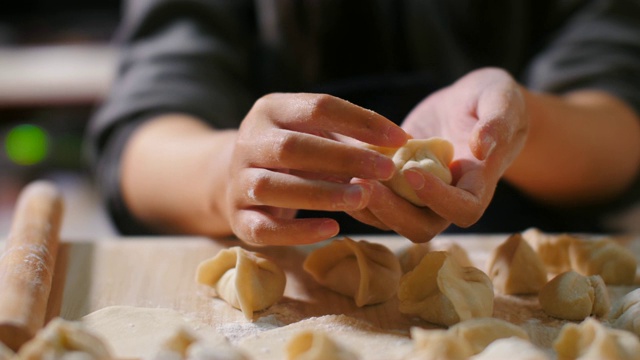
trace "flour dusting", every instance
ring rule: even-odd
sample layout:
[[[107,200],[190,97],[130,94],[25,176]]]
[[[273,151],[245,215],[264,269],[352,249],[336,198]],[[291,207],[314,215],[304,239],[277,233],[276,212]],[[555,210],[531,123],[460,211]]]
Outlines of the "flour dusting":
[[[216,325],[215,329],[224,335],[232,344],[236,344],[240,340],[249,336],[255,336],[262,332],[276,329],[282,326],[283,324],[279,322],[276,315],[271,315],[263,317],[254,322],[233,322]]]

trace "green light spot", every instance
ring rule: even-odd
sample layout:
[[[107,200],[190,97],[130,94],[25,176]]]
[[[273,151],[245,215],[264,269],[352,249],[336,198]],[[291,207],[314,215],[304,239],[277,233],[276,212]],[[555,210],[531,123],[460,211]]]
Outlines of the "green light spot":
[[[31,165],[36,164],[44,159],[47,155],[48,143],[47,133],[40,127],[28,124],[24,124],[17,126],[10,130],[6,138],[5,145],[5,149],[8,156],[14,163],[21,165]]]

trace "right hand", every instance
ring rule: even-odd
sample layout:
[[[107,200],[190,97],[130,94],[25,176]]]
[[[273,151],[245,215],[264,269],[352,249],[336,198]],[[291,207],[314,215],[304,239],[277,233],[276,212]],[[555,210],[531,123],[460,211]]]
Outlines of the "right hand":
[[[294,219],[297,209],[353,212],[366,207],[373,187],[366,180],[387,180],[393,175],[395,168],[390,158],[357,145],[353,139],[377,146],[399,147],[406,143],[408,136],[401,128],[382,116],[336,97],[320,94],[270,94],[256,101],[240,126],[231,156],[226,193],[223,206],[228,221],[235,235],[248,243],[270,245],[292,245],[318,242],[337,235],[340,227],[335,220],[326,218]],[[349,184],[352,178],[365,179],[357,184]]]
[[[415,138],[441,137],[450,141],[455,149],[454,159],[449,166],[453,176],[453,183],[449,185],[430,173],[416,169],[412,169],[403,173],[411,187],[426,206],[416,207],[382,186],[376,186],[367,210],[350,214],[361,221],[380,228],[388,228],[415,242],[427,242],[445,229],[452,223],[464,228],[474,224],[484,213],[491,201],[498,182],[505,171],[519,155],[527,139],[529,130],[529,117],[521,88],[505,70],[493,68],[483,68],[471,72],[449,86],[429,95],[415,107],[403,122],[402,127]]]

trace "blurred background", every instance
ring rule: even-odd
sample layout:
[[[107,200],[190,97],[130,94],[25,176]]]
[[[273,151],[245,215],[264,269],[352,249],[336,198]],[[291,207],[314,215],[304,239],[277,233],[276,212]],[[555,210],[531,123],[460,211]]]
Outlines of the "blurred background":
[[[15,3],[10,10],[5,6],[0,14],[0,155],[0,239],[8,235],[13,209],[18,193],[26,183],[36,179],[48,179],[57,183],[63,192],[66,207],[62,231],[63,239],[92,238],[114,234],[94,189],[82,151],[82,139],[89,117],[108,89],[114,70],[117,55],[111,41],[121,13],[121,2],[117,0],[93,0],[89,1],[71,0],[23,0]]]
[[[111,42],[120,19],[123,3],[119,0],[24,0],[13,3],[11,8],[5,6],[0,13],[0,238],[5,238],[9,231],[13,209],[18,194],[25,184],[36,179],[51,179],[63,190],[66,207],[61,236],[66,240],[112,237],[115,233],[98,198],[83,155],[82,140],[89,118],[108,90],[115,68],[117,52]],[[640,205],[628,213],[612,217],[612,228],[640,231]]]

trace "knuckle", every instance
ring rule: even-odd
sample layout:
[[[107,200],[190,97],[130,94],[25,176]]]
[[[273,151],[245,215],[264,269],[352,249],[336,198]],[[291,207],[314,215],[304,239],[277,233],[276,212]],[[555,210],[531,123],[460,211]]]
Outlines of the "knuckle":
[[[261,204],[265,194],[267,193],[270,186],[270,180],[269,175],[261,171],[254,175],[247,181],[247,185],[245,190],[247,196],[253,204]]]
[[[271,226],[269,226],[267,219],[263,218],[254,218],[248,223],[244,224],[244,231],[242,232],[241,239],[248,243],[259,245],[268,244],[268,239],[272,233]]]
[[[275,161],[281,164],[287,164],[288,162],[295,153],[299,147],[299,140],[295,133],[284,133],[283,135],[273,140],[272,146],[273,154]]]
[[[326,94],[315,94],[312,98],[310,102],[309,112],[309,116],[312,118],[324,117],[330,112],[330,108],[335,101],[335,99],[333,96]]]
[[[253,106],[256,110],[257,109],[261,110],[269,108],[271,105],[279,95],[279,94],[275,93],[272,93],[264,95],[256,100]]]

